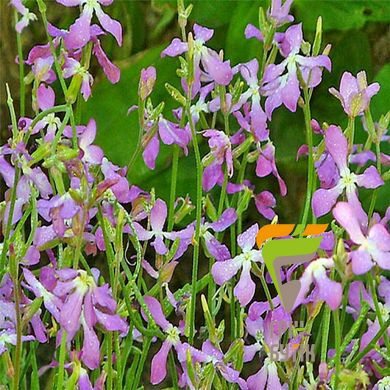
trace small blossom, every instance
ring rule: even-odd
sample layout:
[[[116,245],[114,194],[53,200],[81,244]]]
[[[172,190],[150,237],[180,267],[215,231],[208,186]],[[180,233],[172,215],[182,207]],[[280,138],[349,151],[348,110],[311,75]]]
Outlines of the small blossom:
[[[144,299],[145,303],[148,307],[155,322],[162,330],[166,336],[159,351],[154,356],[151,362],[151,373],[150,380],[153,385],[161,383],[165,379],[167,371],[166,367],[168,355],[172,347],[173,347],[179,351],[182,344],[180,340],[181,330],[173,325],[166,319],[161,306],[156,298],[149,296],[145,296]]]
[[[218,54],[214,50],[207,48],[204,44],[211,39],[214,33],[214,30],[203,27],[195,23],[194,28],[194,46],[195,50],[194,57],[195,74],[199,79],[201,71],[199,67],[200,63],[202,64],[205,76],[216,82],[218,84],[227,85],[231,82],[233,75],[230,65],[230,61],[222,61]],[[162,56],[166,56],[175,57],[182,54],[188,50],[188,44],[175,37],[169,46],[162,52]]]
[[[101,5],[105,6],[111,4],[112,0],[107,1],[105,0],[55,0],[59,3],[67,7],[79,6],[83,8],[79,18],[70,26],[69,33],[65,38],[65,44],[67,49],[78,49],[83,47],[90,41],[91,37],[90,27],[93,13],[95,13],[103,29],[113,35],[120,47],[122,44],[122,27],[120,23],[113,19],[102,10]]]
[[[355,117],[363,114],[363,113],[369,106],[371,98],[378,93],[380,87],[378,83],[374,83],[370,85],[367,85],[366,72],[360,71],[355,78],[350,72],[344,72],[340,84],[340,91],[338,91],[334,88],[330,88],[329,92],[340,100],[341,103],[346,114],[351,117]]]
[[[390,235],[385,226],[379,223],[372,226],[369,230],[367,235],[364,235],[355,212],[351,205],[345,202],[339,202],[333,210],[333,214],[337,221],[348,233],[351,239],[359,247],[355,250],[352,250],[349,254],[352,264],[352,269],[355,274],[363,274],[367,272],[373,267],[375,263],[383,269],[390,270]]]
[[[294,21],[294,17],[291,15],[289,15],[291,5],[292,5],[293,0],[286,0],[283,5],[281,0],[272,0],[270,9],[267,12],[268,18],[272,20],[275,25],[275,26],[279,27],[287,23]]]
[[[327,269],[334,268],[334,262],[332,258],[320,258],[310,262],[300,279],[300,289],[294,305],[294,308],[301,304],[306,302],[305,298],[309,290],[312,283],[314,283],[315,287],[311,294],[309,299],[315,302],[321,301],[325,301],[332,310],[337,309],[340,305],[342,297],[342,288],[341,284],[330,279],[327,275]]]
[[[252,262],[262,262],[263,260],[260,251],[253,249],[258,229],[258,225],[254,224],[247,230],[238,236],[237,242],[243,253],[231,259],[214,263],[212,270],[212,276],[217,284],[221,285],[229,281],[242,268],[240,279],[234,289],[234,293],[242,306],[247,305],[253,297],[255,290],[255,284],[251,278],[250,273],[252,265]]]
[[[287,384],[282,386],[277,372],[277,367],[275,363],[268,358],[266,358],[263,364],[263,366],[258,373],[250,376],[247,381],[248,390],[263,390],[267,389],[278,390],[284,390],[288,388]]]
[[[265,111],[270,119],[274,109],[283,104],[292,112],[296,112],[297,103],[300,96],[300,88],[297,73],[297,66],[299,66],[304,77],[308,73],[306,78],[309,83],[309,87],[313,88],[321,82],[321,68],[326,68],[329,72],[331,69],[331,63],[329,57],[325,55],[320,55],[313,57],[305,57],[298,54],[303,41],[302,30],[302,25],[298,24],[288,28],[280,45],[280,50],[285,59],[278,65],[272,64],[268,65],[265,70],[261,89],[263,94],[267,97],[265,105]],[[286,69],[288,73],[284,73]]]
[[[18,33],[21,33],[25,27],[29,25],[31,21],[33,21],[37,20],[37,18],[35,14],[30,12],[28,8],[24,6],[22,0],[11,0],[10,4],[22,15],[22,18],[16,23],[15,28]]]
[[[138,91],[138,94],[141,99],[141,100],[145,101],[148,96],[152,93],[153,89],[156,79],[156,71],[155,67],[151,66],[147,67],[149,68],[143,69],[141,70],[141,74]]]
[[[313,194],[312,203],[313,210],[316,217],[324,215],[330,211],[338,199],[345,189],[348,201],[357,213],[362,224],[367,224],[367,218],[365,215],[360,202],[357,196],[357,186],[368,188],[376,188],[383,185],[383,181],[375,167],[372,166],[366,169],[363,173],[358,175],[350,171],[348,164],[348,143],[340,128],[332,125],[326,130],[325,137],[325,144],[327,149],[338,169],[338,173],[334,176],[335,183],[330,189],[319,189]]]

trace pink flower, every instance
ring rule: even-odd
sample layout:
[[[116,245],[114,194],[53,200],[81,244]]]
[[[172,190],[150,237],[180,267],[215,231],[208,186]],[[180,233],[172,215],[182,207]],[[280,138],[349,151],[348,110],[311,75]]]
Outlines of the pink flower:
[[[340,91],[338,91],[334,88],[330,88],[329,92],[340,100],[346,114],[351,117],[355,117],[363,114],[363,113],[369,106],[371,98],[378,93],[380,87],[378,83],[374,83],[370,85],[367,85],[366,72],[360,71],[355,78],[350,72],[344,72],[340,84]]]

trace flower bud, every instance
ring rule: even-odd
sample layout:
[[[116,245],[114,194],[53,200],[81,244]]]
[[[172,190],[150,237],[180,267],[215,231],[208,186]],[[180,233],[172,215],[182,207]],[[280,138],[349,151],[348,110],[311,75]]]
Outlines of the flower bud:
[[[214,319],[213,319],[208,306],[207,301],[204,295],[202,293],[201,298],[201,302],[207,329],[208,329],[209,337],[210,341],[214,344],[218,342],[215,325]]]
[[[168,263],[163,265],[160,271],[159,277],[159,281],[162,283],[168,283],[172,280],[173,273],[178,263],[177,261],[171,261]],[[177,242],[177,244],[175,252],[176,252],[180,241],[180,239],[174,241]]]
[[[216,221],[218,217],[217,215],[217,211],[208,194],[205,198],[204,203],[204,207],[207,217],[213,221]]]
[[[188,195],[187,195],[185,199],[181,198],[182,204],[178,211],[174,214],[174,223],[177,224],[181,222],[188,214],[190,214],[195,207],[191,202],[191,201]]]
[[[70,148],[66,146],[60,145],[57,152],[57,156],[60,161],[68,161],[77,158],[79,154],[79,151],[72,148]]]
[[[75,74],[73,77],[69,87],[67,91],[65,99],[67,103],[71,104],[75,103],[76,100],[79,92],[80,91],[83,78],[81,74]]]
[[[225,361],[228,362],[232,362],[235,369],[240,371],[241,370],[243,365],[244,349],[244,341],[241,339],[237,339],[233,341],[225,355]]]
[[[43,297],[41,297],[34,299],[34,301],[32,303],[27,306],[27,310],[24,315],[23,318],[23,323],[26,325],[38,311],[40,308],[43,301]]]
[[[247,209],[253,193],[248,187],[245,187],[244,192],[240,199],[238,203],[237,209],[237,213],[238,215],[242,215]]]
[[[320,15],[317,20],[315,38],[313,44],[312,54],[313,56],[317,56],[319,53],[322,41],[322,18]]]
[[[170,95],[174,99],[180,104],[184,107],[186,104],[186,98],[179,92],[180,91],[168,83],[165,83],[165,87]]]
[[[141,71],[141,75],[139,83],[138,91],[138,95],[142,101],[145,101],[148,96],[152,93],[155,84],[156,78],[156,69],[152,66],[147,67],[149,68],[143,69]]]

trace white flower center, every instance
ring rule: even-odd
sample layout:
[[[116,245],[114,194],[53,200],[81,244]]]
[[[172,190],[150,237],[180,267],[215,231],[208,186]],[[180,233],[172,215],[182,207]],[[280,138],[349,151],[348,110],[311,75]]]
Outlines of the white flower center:
[[[341,182],[344,186],[346,188],[352,190],[354,190],[356,181],[356,176],[353,172],[352,174],[348,168],[341,172]]]
[[[180,340],[180,333],[179,329],[171,324],[170,324],[168,328],[165,333],[167,334],[167,340],[173,344],[173,345],[177,344]]]

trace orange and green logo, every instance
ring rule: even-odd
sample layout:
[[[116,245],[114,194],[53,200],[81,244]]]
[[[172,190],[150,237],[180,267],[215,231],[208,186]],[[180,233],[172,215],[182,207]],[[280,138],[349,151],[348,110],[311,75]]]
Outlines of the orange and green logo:
[[[306,225],[284,224],[271,224],[262,227],[257,234],[256,241],[258,247],[262,249],[262,255],[277,292],[286,311],[289,312],[293,309],[301,287],[300,280],[292,280],[285,283],[281,283],[280,270],[282,266],[304,263],[312,260],[322,241],[322,236],[312,237],[314,235],[318,235],[326,231],[328,224],[310,224]],[[293,238],[286,239],[285,236],[292,236]]]

